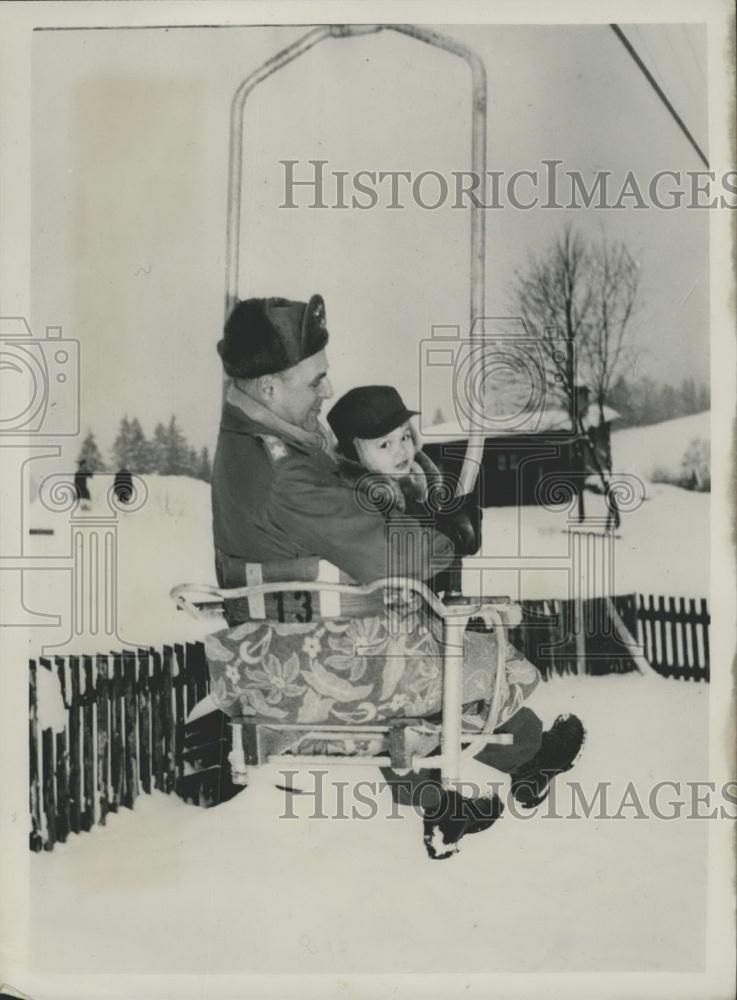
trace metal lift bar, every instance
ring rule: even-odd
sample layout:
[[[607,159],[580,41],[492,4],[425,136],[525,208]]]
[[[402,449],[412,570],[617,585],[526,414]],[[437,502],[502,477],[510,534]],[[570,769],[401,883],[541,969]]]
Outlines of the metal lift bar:
[[[226,264],[225,313],[226,319],[236,302],[240,254],[240,234],[243,152],[243,123],[245,102],[255,88],[270,76],[327,38],[344,38],[392,30],[458,56],[467,62],[471,70],[472,99],[471,144],[471,170],[480,182],[479,198],[471,202],[471,235],[469,331],[471,337],[482,335],[481,324],[476,322],[485,315],[485,217],[483,208],[486,171],[487,91],[486,71],[482,60],[475,52],[448,36],[416,25],[395,24],[349,25],[326,25],[315,28],[269,59],[242,82],[234,95],[231,108],[226,237]],[[483,429],[479,429],[470,434],[457,492],[459,496],[472,491],[480,467],[484,445]]]

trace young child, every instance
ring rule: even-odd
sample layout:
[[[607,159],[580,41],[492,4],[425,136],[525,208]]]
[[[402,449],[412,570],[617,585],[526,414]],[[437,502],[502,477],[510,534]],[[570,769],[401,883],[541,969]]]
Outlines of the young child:
[[[336,438],[340,475],[355,487],[365,501],[388,517],[397,512],[419,517],[433,516],[436,528],[452,540],[458,555],[470,555],[478,552],[480,511],[474,503],[457,503],[437,467],[422,449],[411,418],[418,413],[407,408],[397,390],[390,386],[360,386],[349,391],[336,402],[327,415],[328,422]]]

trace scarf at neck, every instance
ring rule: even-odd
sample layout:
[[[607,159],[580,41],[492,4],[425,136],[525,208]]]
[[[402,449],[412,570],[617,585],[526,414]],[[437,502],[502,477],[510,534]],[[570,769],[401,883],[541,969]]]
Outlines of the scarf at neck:
[[[289,438],[302,445],[321,450],[328,451],[329,447],[327,438],[322,429],[312,432],[293,424],[269,410],[266,406],[231,381],[226,392],[226,402],[241,410],[248,417],[278,435]]]

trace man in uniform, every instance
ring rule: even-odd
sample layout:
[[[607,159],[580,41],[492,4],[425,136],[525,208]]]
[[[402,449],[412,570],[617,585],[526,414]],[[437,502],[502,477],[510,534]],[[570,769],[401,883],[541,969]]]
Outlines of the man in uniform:
[[[218,350],[229,380],[212,473],[213,524],[218,584],[226,588],[244,585],[244,563],[281,563],[314,557],[333,564],[355,581],[363,584],[393,574],[426,580],[448,567],[457,554],[473,554],[479,544],[458,552],[451,539],[460,536],[441,522],[454,515],[440,515],[434,529],[406,516],[397,528],[401,539],[389,566],[384,515],[357,503],[353,490],[339,479],[318,419],[322,405],[332,394],[326,350],[328,338],[324,302],[318,294],[305,303],[276,298],[239,301],[228,318]],[[550,777],[571,767],[583,740],[583,729],[575,716],[560,720],[545,734],[539,719],[525,707],[506,723],[506,731],[514,732],[514,748],[490,745],[477,758],[512,775],[512,792],[523,805],[532,806],[546,796]],[[452,805],[462,807],[452,818],[438,812],[426,818],[426,845],[431,857],[446,857],[463,834],[487,828],[501,812],[498,801],[476,799],[471,809],[456,795]],[[447,851],[438,851],[431,844],[439,826]],[[229,609],[231,624],[243,619],[235,602]],[[449,797],[440,789],[443,809],[447,812]]]

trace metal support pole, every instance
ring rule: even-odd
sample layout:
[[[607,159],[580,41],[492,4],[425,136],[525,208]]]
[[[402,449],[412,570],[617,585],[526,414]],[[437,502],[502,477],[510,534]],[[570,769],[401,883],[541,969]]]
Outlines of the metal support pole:
[[[443,681],[441,766],[441,780],[444,788],[452,788],[461,778],[460,768],[461,762],[463,650],[463,639],[469,615],[465,614],[457,618],[445,617],[443,625],[444,658]]]

